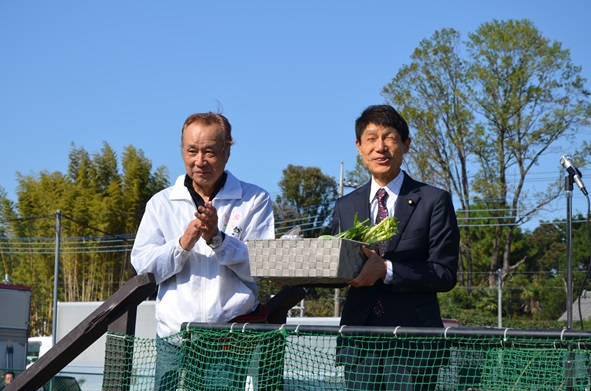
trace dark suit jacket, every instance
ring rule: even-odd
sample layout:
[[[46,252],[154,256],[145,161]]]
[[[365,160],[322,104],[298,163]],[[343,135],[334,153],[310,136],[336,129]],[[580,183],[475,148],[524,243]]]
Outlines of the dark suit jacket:
[[[448,291],[455,287],[459,250],[459,230],[450,194],[444,190],[413,180],[406,173],[397,202],[394,215],[398,222],[398,234],[389,241],[384,258],[392,261],[393,271],[393,284],[385,284],[380,280],[370,287],[350,288],[343,308],[341,325],[401,326],[406,327],[443,327],[436,293]],[[370,218],[370,205],[369,201],[370,181],[368,183],[337,200],[334,211],[332,227],[332,233],[336,234],[353,226],[354,216],[358,212],[358,220],[363,221]],[[384,315],[380,317],[371,316],[375,304],[379,297],[384,309]]]

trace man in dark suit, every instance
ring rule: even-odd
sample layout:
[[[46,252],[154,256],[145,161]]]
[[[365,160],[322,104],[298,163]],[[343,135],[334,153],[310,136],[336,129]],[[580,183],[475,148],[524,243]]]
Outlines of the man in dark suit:
[[[361,222],[369,218],[374,223],[385,215],[394,216],[398,223],[398,234],[375,251],[362,246],[362,251],[367,259],[358,276],[349,282],[350,286],[340,320],[343,325],[422,327],[443,327],[437,293],[449,291],[455,286],[459,251],[459,230],[450,194],[446,191],[414,180],[401,169],[403,157],[409,150],[411,140],[406,120],[390,105],[369,106],[356,121],[356,144],[364,165],[373,177],[369,182],[338,200],[334,210],[332,229],[334,235],[353,226],[355,213]],[[365,390],[435,390],[438,369],[446,359],[443,346],[428,346],[420,343],[410,347],[399,341],[391,341],[369,345],[341,338],[338,357],[345,366],[345,375],[348,389]]]

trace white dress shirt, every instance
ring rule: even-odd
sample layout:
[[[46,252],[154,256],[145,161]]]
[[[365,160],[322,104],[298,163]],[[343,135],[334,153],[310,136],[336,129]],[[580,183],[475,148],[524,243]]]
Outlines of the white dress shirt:
[[[404,172],[401,170],[399,174],[383,188],[387,192],[388,196],[386,200],[386,207],[388,212],[388,216],[393,217],[397,200],[404,178]],[[381,188],[372,177],[370,192],[370,203],[372,222],[375,224],[378,212],[378,208],[377,191]],[[383,282],[387,284],[392,282],[393,274],[391,261],[386,259],[387,272]]]

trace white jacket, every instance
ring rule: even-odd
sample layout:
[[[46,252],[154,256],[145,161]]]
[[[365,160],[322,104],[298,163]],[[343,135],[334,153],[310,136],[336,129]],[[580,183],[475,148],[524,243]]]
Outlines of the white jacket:
[[[156,305],[157,333],[158,337],[165,337],[180,331],[182,322],[197,322],[220,323],[226,322],[237,316],[251,311],[257,304],[257,286],[251,275],[247,247],[245,243],[246,239],[271,239],[275,238],[272,202],[268,193],[257,186],[240,181],[227,171],[227,181],[212,202],[218,213],[218,229],[224,231],[226,236],[221,246],[212,250],[201,237],[192,250],[186,251],[180,246],[179,241],[190,221],[195,219],[196,206],[184,184],[185,175],[181,175],[174,185],[155,194],[146,205],[146,209],[137,233],[131,255],[131,262],[137,273],[153,273],[159,286]]]

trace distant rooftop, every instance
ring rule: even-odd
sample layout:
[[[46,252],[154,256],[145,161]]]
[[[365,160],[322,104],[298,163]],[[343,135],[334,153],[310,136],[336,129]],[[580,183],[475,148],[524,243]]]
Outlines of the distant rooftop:
[[[584,290],[580,298],[580,314],[579,311],[579,299],[575,300],[572,307],[572,317],[573,321],[580,321],[582,316],[582,320],[587,320],[591,319],[591,293],[585,290]],[[567,315],[566,310],[558,320],[561,321],[567,321]]]

